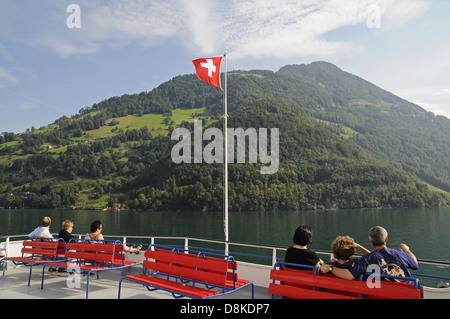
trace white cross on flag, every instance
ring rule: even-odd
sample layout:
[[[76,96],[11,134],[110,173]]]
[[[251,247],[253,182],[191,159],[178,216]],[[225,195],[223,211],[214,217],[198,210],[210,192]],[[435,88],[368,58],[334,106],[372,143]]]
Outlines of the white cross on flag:
[[[203,58],[197,59],[192,61],[196,69],[197,77],[201,80],[220,88],[221,87],[220,78],[220,69],[222,57],[215,57],[211,58]]]

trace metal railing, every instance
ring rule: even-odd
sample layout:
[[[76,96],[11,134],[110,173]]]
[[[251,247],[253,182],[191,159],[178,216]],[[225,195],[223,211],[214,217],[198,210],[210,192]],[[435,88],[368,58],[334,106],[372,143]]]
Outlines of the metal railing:
[[[104,235],[105,239],[112,238],[116,239],[120,238],[124,244],[142,244],[145,249],[147,244],[141,241],[150,241],[148,245],[158,244],[158,241],[180,241],[180,244],[172,244],[187,249],[203,249],[222,253],[226,255],[231,253],[234,257],[241,256],[249,258],[256,264],[269,264],[273,267],[277,261],[285,259],[277,256],[287,250],[286,247],[275,246],[271,245],[258,244],[238,242],[210,239],[190,237],[164,236],[134,236],[112,235]],[[8,252],[11,240],[20,238],[24,239],[28,235],[12,235],[10,236],[0,236],[0,248],[6,249],[6,256],[8,256]],[[418,259],[419,264],[425,264],[443,267],[450,267],[450,262],[422,259]],[[268,254],[264,255],[242,252],[237,250],[238,246],[240,248],[262,249],[268,251]],[[199,242],[205,244],[211,244],[223,246],[223,249],[202,247],[191,245],[192,242]],[[316,253],[327,256],[331,259],[333,255],[332,251],[326,250],[320,250],[314,249]],[[417,276],[441,279],[446,280],[450,280],[450,278],[432,275],[418,274],[412,274]],[[82,234],[72,234],[81,239],[86,235]],[[262,262],[255,262],[258,258]],[[361,256],[361,254],[354,254],[357,256]],[[4,238],[4,245],[1,244]]]

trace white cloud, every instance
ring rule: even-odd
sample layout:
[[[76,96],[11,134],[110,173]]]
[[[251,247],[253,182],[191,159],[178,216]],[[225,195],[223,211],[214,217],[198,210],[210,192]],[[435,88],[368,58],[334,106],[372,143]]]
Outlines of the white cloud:
[[[346,41],[330,41],[325,39],[326,33],[348,26],[365,26],[369,32],[368,20],[374,13],[373,7],[379,9],[374,12],[379,12],[381,24],[380,28],[386,31],[405,24],[425,12],[429,7],[432,0],[319,0],[305,0],[301,1],[279,0],[255,0],[241,1],[237,0],[229,3],[231,15],[221,27],[228,36],[225,41],[232,49],[234,58],[245,57],[276,57],[280,58],[301,57],[335,57],[341,55],[352,55],[362,53],[365,48],[352,42],[351,37]]]
[[[220,42],[221,32],[216,22],[217,15],[215,13],[215,8],[212,1],[204,0],[191,0],[189,1],[180,1],[180,8],[183,14],[185,21],[181,27],[186,29],[186,31],[180,34],[183,43],[189,47],[197,47],[202,52],[206,54],[212,54],[217,53],[217,47]]]
[[[76,54],[91,54],[105,47],[112,47],[126,45],[135,41],[140,41],[146,45],[155,45],[167,39],[176,39],[190,49],[202,54],[211,54],[227,50],[233,53],[235,59],[249,57],[330,57],[343,54],[348,55],[362,52],[365,48],[353,43],[351,38],[346,41],[329,41],[324,37],[328,32],[347,26],[365,24],[370,13],[367,9],[374,5],[379,5],[384,28],[388,29],[406,23],[428,8],[431,0],[303,0],[299,1],[285,0],[232,0],[225,2],[218,0],[174,0],[158,1],[138,0],[105,2],[80,0],[81,16],[81,30],[57,28],[55,33],[42,35],[36,40],[63,56],[68,56]]]
[[[328,32],[344,26],[364,21],[366,14],[364,1],[349,0],[344,7],[341,1],[330,0],[326,1],[290,1],[286,0],[268,1],[252,0],[254,1],[233,1],[235,15],[223,27],[227,32],[228,36],[225,41],[231,48],[234,57],[276,57],[281,58],[312,56],[331,56],[342,53],[348,53],[361,50],[361,48],[349,42],[332,42],[325,40],[323,36]]]
[[[0,66],[0,86],[1,88],[3,82],[3,85],[8,84],[16,84],[18,83],[18,79],[10,72],[4,68]]]
[[[434,96],[440,96],[445,95],[449,97],[450,97],[450,88],[445,88],[441,89],[432,93],[431,95]]]
[[[416,18],[423,13],[429,9],[433,0],[394,0],[396,1],[388,0],[375,0],[375,3],[379,4],[381,8],[382,12],[382,29],[387,30],[404,25]]]
[[[19,109],[23,111],[26,111],[38,108],[38,107],[35,103],[31,102],[25,102],[19,105]]]
[[[227,1],[213,0],[130,0],[126,1],[114,0],[79,0],[75,2],[81,7],[81,29],[70,29],[66,27],[66,20],[70,13],[65,10],[68,3],[56,3],[49,0],[42,10],[50,12],[45,14],[45,26],[38,23],[32,24],[37,27],[24,41],[45,46],[60,56],[87,55],[106,49],[121,47],[134,43],[139,43],[146,46],[155,46],[167,40],[174,40],[197,55],[206,55],[217,54],[228,51],[234,60],[249,58],[279,58],[286,59],[307,58],[332,60],[341,56],[353,56],[364,52],[367,48],[350,37],[332,41],[327,38],[327,33],[349,26],[361,26],[363,31],[369,14],[370,6],[379,5],[382,23],[382,31],[403,25],[428,8],[431,0],[255,0],[231,0]]]
[[[65,57],[80,54],[91,54],[97,52],[101,48],[100,44],[87,41],[83,41],[82,39],[68,38],[63,39],[59,36],[49,35],[50,36],[45,36],[39,39],[35,40],[36,43],[42,44],[46,46],[59,55]]]
[[[92,39],[101,41],[105,40],[124,41],[143,40],[150,43],[160,38],[165,38],[174,36],[179,28],[179,15],[176,8],[177,6],[177,1],[155,1],[136,0],[132,1],[108,1],[107,6],[100,6],[90,11],[87,11],[83,16],[86,21],[83,27],[87,29],[87,35]]]
[[[143,45],[152,45],[157,44],[162,40],[176,36],[178,31],[182,29],[179,23],[185,20],[183,13],[176,10],[178,0],[156,1],[135,0],[131,1],[109,1],[105,2],[99,1],[89,1],[79,0],[80,11],[80,28],[66,28],[66,19],[72,13],[61,13],[54,20],[55,27],[46,33],[35,38],[33,42],[45,45],[61,56],[69,56],[79,54],[92,54],[104,48],[124,46],[139,40]]]

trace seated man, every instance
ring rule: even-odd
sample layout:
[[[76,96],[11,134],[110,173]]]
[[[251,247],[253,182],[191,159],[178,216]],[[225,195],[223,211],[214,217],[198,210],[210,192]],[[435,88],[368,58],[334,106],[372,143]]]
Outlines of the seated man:
[[[410,269],[418,269],[418,263],[416,258],[407,245],[403,244],[400,245],[399,249],[392,249],[387,247],[388,232],[382,227],[376,226],[369,231],[369,239],[373,245],[375,250],[361,257],[353,266],[348,269],[337,268],[330,265],[324,265],[319,269],[324,273],[332,272],[336,276],[343,279],[352,280],[367,272],[372,272],[368,270],[368,266],[378,265],[381,271],[380,274],[390,275],[394,276],[411,277]]]
[[[49,230],[51,224],[51,220],[50,217],[44,217],[42,221],[41,226],[37,227],[34,231],[29,234],[28,237],[30,239],[38,239],[53,238]]]

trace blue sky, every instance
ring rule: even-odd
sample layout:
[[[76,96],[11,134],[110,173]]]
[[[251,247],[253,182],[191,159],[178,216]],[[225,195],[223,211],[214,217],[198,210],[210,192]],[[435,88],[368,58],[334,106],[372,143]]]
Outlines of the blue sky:
[[[27,128],[44,126],[64,115],[69,116],[77,114],[80,109],[113,96],[149,91],[175,76],[195,72],[191,59],[219,56],[228,51],[228,70],[268,69],[275,71],[287,64],[298,64],[321,60],[330,62],[434,113],[450,117],[450,1],[444,0],[234,0],[225,1],[213,0],[123,0],[0,0],[0,132],[24,132]],[[80,9],[79,19],[69,21],[80,22],[79,28],[69,28],[67,22],[77,12],[68,9],[69,4],[76,4]]]

